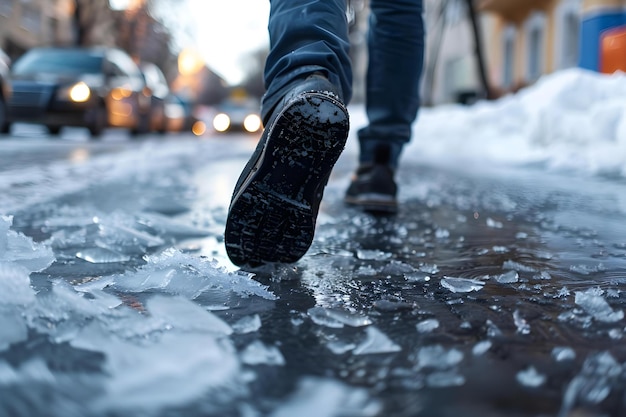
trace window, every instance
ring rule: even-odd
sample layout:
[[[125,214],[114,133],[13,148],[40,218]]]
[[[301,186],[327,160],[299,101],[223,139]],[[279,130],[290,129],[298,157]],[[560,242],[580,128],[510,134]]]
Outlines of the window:
[[[581,0],[563,0],[556,11],[556,22],[555,49],[557,60],[557,65],[559,69],[570,68],[578,65],[581,30],[581,19],[580,12],[582,5]]]
[[[503,61],[502,88],[509,88],[513,85],[514,79],[515,53],[515,45],[516,31],[514,26],[509,26],[504,30],[503,57]]]
[[[542,69],[542,61],[541,57],[543,41],[543,34],[541,29],[537,28],[531,28],[528,38],[529,39],[528,46],[528,78],[531,80],[537,79],[541,75]]]
[[[535,12],[527,22],[526,26],[527,36],[527,46],[526,50],[527,54],[527,79],[531,81],[535,80],[541,76],[544,70],[545,31],[546,18],[543,12]]]

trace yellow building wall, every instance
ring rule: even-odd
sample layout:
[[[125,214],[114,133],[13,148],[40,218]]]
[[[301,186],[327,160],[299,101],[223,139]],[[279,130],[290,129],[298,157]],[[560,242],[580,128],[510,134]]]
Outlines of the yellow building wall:
[[[497,89],[503,89],[504,55],[504,46],[505,32],[508,27],[514,27],[516,31],[515,42],[513,80],[513,89],[534,81],[529,78],[527,72],[529,47],[528,42],[529,36],[526,24],[535,11],[543,13],[545,17],[544,36],[541,73],[546,74],[551,73],[558,69],[557,54],[557,30],[558,8],[563,0],[548,0],[541,2],[535,2],[533,10],[528,8],[526,3],[520,3],[519,9],[508,11],[506,18],[496,13],[490,13],[487,9],[486,11],[495,22],[488,25],[485,45],[488,65],[493,86]],[[611,7],[626,5],[626,0],[596,0],[593,7]],[[586,6],[591,7],[592,0],[586,0]]]

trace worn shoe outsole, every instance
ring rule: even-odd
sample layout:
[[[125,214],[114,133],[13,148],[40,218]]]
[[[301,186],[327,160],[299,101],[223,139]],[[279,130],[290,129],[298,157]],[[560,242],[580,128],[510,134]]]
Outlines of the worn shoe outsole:
[[[344,148],[349,128],[349,120],[346,108],[333,94],[322,91],[309,91],[300,93],[291,99],[269,125],[261,139],[262,150],[247,165],[236,188],[231,204],[225,230],[225,244],[228,256],[234,264],[241,266],[247,265],[254,267],[269,263],[293,263],[300,259],[308,250],[313,240],[317,215],[324,190],[332,169]]]

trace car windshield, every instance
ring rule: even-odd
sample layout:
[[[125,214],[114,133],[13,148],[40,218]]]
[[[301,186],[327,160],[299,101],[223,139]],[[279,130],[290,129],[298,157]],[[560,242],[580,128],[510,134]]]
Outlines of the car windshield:
[[[14,75],[23,75],[39,73],[66,74],[96,74],[102,72],[102,55],[94,52],[70,50],[41,50],[29,52],[16,62],[13,68]]]

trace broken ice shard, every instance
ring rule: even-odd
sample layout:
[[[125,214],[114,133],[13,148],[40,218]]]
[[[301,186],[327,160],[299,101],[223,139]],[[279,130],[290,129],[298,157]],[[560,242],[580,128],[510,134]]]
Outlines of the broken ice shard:
[[[381,406],[376,400],[372,400],[369,392],[364,388],[354,388],[332,379],[324,379],[313,377],[304,377],[299,382],[295,393],[284,403],[271,413],[269,417],[320,417],[341,416],[370,417],[380,415]]]
[[[433,369],[444,370],[452,368],[461,363],[464,357],[463,352],[453,348],[448,350],[441,345],[434,345],[430,346],[425,346],[419,349],[417,356],[417,364],[420,369],[428,368]]]
[[[353,327],[362,327],[371,324],[372,322],[367,316],[340,310],[338,309],[332,309],[320,307],[313,307],[307,311],[308,316],[317,324],[320,325],[333,328],[340,328],[346,325]]]
[[[205,291],[212,290],[223,295],[233,292],[242,297],[257,296],[272,300],[276,299],[275,295],[267,290],[267,287],[251,279],[251,275],[240,272],[229,272],[219,266],[215,260],[211,261],[204,258],[182,253],[172,248],[170,248],[159,254],[146,257],[147,264],[134,271],[129,271],[121,275],[114,276],[114,285],[117,289],[128,292],[141,292],[153,289],[160,289],[166,292],[185,296],[191,299],[196,298]]]
[[[434,372],[428,375],[426,379],[426,383],[429,387],[436,388],[444,388],[448,387],[461,386],[465,384],[465,378],[462,374],[461,376],[456,369]]]
[[[528,368],[517,373],[516,378],[519,383],[524,386],[534,388],[541,386],[546,382],[546,376],[540,373],[532,366],[528,367]]]
[[[477,343],[472,349],[472,353],[474,356],[478,356],[482,355],[488,351],[492,346],[492,342],[488,340],[484,341],[482,341]]]
[[[121,254],[115,251],[103,248],[97,247],[91,248],[86,248],[76,253],[76,257],[84,260],[90,263],[98,264],[111,263],[117,263],[128,262],[131,258],[127,255]]]
[[[281,366],[285,364],[285,360],[279,349],[275,346],[269,346],[257,340],[253,342],[245,348],[241,354],[241,359],[243,363],[250,365],[262,365]]]
[[[185,298],[178,296],[166,296],[158,294],[154,296],[147,301],[146,306],[152,317],[160,320],[167,325],[178,331],[206,332],[218,335],[230,335],[233,331],[230,326],[214,314],[206,310],[197,304]],[[190,320],[191,316],[194,320]]]
[[[520,312],[518,311],[520,310],[515,310],[513,314],[514,323],[517,328],[517,332],[524,335],[529,334],[531,330],[530,326],[526,320],[522,317]]]
[[[401,347],[388,338],[385,334],[375,327],[366,327],[366,339],[354,349],[353,353],[357,355],[387,353],[397,352],[401,350]]]
[[[363,260],[385,260],[391,258],[392,254],[387,252],[384,252],[379,250],[375,250],[357,249],[357,258]]]
[[[420,322],[416,325],[417,331],[420,333],[429,333],[438,328],[440,324],[438,320],[433,318],[429,319],[427,319]]]
[[[500,275],[499,275],[495,277],[496,281],[503,284],[508,283],[515,283],[519,281],[519,276],[517,271],[513,270],[512,270]]]
[[[575,292],[575,303],[579,306],[595,319],[602,322],[614,322],[622,320],[624,317],[624,312],[621,310],[613,310],[611,307],[602,295],[603,291],[598,288],[591,288],[583,292]]]
[[[258,331],[261,327],[261,320],[259,314],[255,314],[251,316],[247,316],[242,318],[232,325],[233,330],[237,333],[241,334],[250,333]]]
[[[484,282],[479,280],[473,279],[460,278],[450,277],[445,277],[441,279],[441,286],[455,293],[464,293],[481,290],[485,284]]]
[[[552,357],[558,362],[570,360],[572,360],[576,358],[576,354],[574,350],[572,348],[568,347],[555,347],[552,351]]]
[[[29,270],[22,266],[9,263],[0,262],[0,287],[0,305],[4,306],[9,305],[27,305],[35,302],[35,291],[30,287]]]
[[[12,311],[14,312],[3,312],[2,325],[0,328],[0,352],[8,348],[12,344],[25,341],[28,335],[28,331],[26,321],[20,312]]]
[[[20,265],[26,268],[29,272],[37,272],[45,269],[52,264],[55,260],[52,249],[44,244],[35,243],[32,239],[23,234],[10,230],[13,220],[12,216],[4,216],[0,215],[0,263],[11,263]]]

